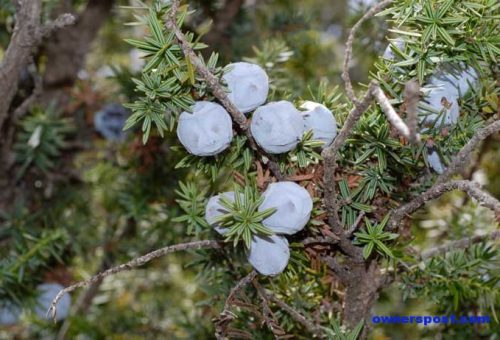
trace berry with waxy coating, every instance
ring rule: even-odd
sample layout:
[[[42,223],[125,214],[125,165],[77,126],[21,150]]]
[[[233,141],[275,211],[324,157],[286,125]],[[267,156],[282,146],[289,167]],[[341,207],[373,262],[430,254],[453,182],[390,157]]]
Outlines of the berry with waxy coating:
[[[220,204],[220,198],[223,196],[229,200],[229,201],[234,202],[235,192],[225,192],[211,197],[208,201],[205,208],[205,219],[219,234],[223,235],[227,232],[226,228],[222,228],[216,221],[217,218],[229,212]]]
[[[284,181],[270,184],[267,189],[263,194],[264,200],[258,209],[261,211],[270,208],[277,208],[276,212],[269,217],[263,220],[263,224],[275,233],[289,234],[293,234],[303,229],[309,220],[313,205],[312,198],[306,189],[293,182]]]
[[[293,104],[287,101],[281,101],[277,102],[272,102],[258,108],[253,115],[251,125],[251,132],[259,146],[267,152],[273,154],[281,154],[292,150],[296,147],[304,132],[304,124],[301,113],[295,108]]]
[[[440,81],[436,78],[431,78],[430,85],[426,86],[423,90],[425,94],[424,98],[419,105],[421,109],[419,117],[421,123],[425,125],[443,124],[446,125],[456,124],[458,121],[460,108],[459,107],[457,96],[454,91],[450,89],[449,83]]]
[[[259,236],[255,235],[252,239],[252,243],[249,251],[248,258],[249,263],[262,275],[274,276],[280,274],[286,267],[288,263],[290,255],[289,245],[287,239],[279,235],[265,236]]]
[[[215,103],[203,101],[195,102],[193,109],[193,113],[185,112],[181,112],[177,129],[177,135],[182,145],[186,148],[189,153],[199,156],[213,156],[223,151],[228,148],[233,137],[232,122],[231,118],[226,110],[220,105]]]
[[[438,153],[434,148],[429,148],[427,156],[427,160],[430,166],[436,173],[441,174],[445,171],[445,168]]]
[[[95,113],[94,118],[94,127],[105,139],[113,141],[120,141],[125,139],[127,135],[127,132],[123,131],[124,126],[127,119],[129,115],[129,113],[124,107],[119,104],[109,104],[99,111]]]
[[[269,80],[265,71],[258,65],[245,62],[238,62],[226,66],[227,71],[223,76],[229,90],[228,97],[229,99],[241,112],[246,113],[253,110],[266,102],[269,90]]]
[[[20,307],[9,302],[3,304],[0,308],[0,325],[4,325],[6,326],[16,324],[19,320],[22,311]]]
[[[337,134],[337,127],[335,118],[330,110],[321,104],[309,101],[305,101],[301,107],[301,108],[307,110],[302,112],[305,128],[306,131],[311,130],[313,131],[313,139],[324,142],[323,147],[324,148],[330,145],[333,141]]]
[[[474,68],[463,63],[461,64],[453,63],[446,63],[441,66],[436,73],[436,75],[431,78],[430,83],[436,85],[441,85],[445,87],[450,94],[453,94],[457,97],[461,97],[467,93],[471,88],[477,86],[479,80],[479,76],[477,72]]]
[[[394,49],[399,49],[397,50],[403,51],[405,47],[405,41],[401,38],[396,38],[396,39],[390,42],[387,46],[382,56],[384,59],[392,61],[396,59],[396,55],[394,53]]]

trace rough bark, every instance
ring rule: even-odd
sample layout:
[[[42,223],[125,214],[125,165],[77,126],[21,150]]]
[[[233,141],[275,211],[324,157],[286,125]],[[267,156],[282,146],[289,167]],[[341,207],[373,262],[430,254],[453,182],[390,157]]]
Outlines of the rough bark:
[[[346,286],[344,305],[344,323],[352,330],[362,319],[368,319],[371,309],[378,297],[378,293],[383,283],[383,276],[380,272],[376,261],[372,261],[368,263],[352,263],[349,267],[349,277]],[[365,333],[367,328],[365,326]]]
[[[19,2],[19,7],[16,17],[16,22],[11,40],[0,65],[0,92],[2,95],[0,102],[0,132],[4,123],[8,116],[9,109],[12,101],[17,91],[21,71],[27,66],[34,51],[38,44],[40,37],[40,24],[41,4],[41,0],[24,0]]]

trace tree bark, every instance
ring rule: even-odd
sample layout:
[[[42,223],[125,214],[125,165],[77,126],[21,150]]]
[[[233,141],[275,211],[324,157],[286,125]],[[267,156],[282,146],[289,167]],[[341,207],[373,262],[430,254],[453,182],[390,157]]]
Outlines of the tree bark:
[[[21,72],[27,65],[40,38],[40,24],[41,4],[41,0],[25,0],[19,2],[14,31],[0,67],[0,92],[2,95],[0,102],[0,132],[4,123],[8,116],[9,109],[12,101],[17,91]]]
[[[361,320],[369,320],[370,312],[374,304],[378,297],[378,293],[383,283],[383,277],[375,260],[368,263],[352,263],[349,267],[349,278],[346,284],[344,312],[344,323],[352,330]],[[367,324],[365,321],[364,333],[366,334]]]
[[[75,83],[78,73],[85,65],[85,59],[99,30],[110,14],[114,0],[88,0],[87,4],[82,13],[78,14],[76,23],[71,27],[58,31],[46,45],[44,51],[47,61],[46,70],[44,76],[44,93],[42,97],[42,102],[46,103],[55,99],[60,101],[59,104],[63,105],[66,99],[61,90],[66,87],[71,86]]]

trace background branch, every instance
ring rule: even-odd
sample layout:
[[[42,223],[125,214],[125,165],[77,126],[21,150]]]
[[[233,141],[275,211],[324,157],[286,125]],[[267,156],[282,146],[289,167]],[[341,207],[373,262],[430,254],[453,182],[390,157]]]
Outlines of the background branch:
[[[92,43],[111,12],[114,0],[88,0],[84,9],[79,13],[74,14],[77,18],[75,24],[71,27],[59,30],[55,32],[50,40],[45,44],[43,52],[46,56],[47,62],[46,69],[44,75],[44,93],[41,100],[45,105],[52,101],[57,100],[61,106],[65,106],[69,98],[67,94],[62,90],[74,84],[77,78],[78,72],[84,67],[87,54],[90,50]],[[62,2],[58,11],[69,9]]]
[[[476,200],[482,205],[494,211],[498,217],[500,214],[500,202],[488,193],[482,190],[478,183],[466,180],[460,180],[458,181],[452,181],[435,185],[409,202],[394,210],[392,215],[388,224],[388,229],[395,229],[402,220],[404,218],[415,212],[427,202],[437,198],[441,196],[445,193],[454,190],[459,190],[463,191]]]
[[[459,152],[453,159],[451,163],[442,175],[440,175],[436,181],[436,184],[442,183],[449,179],[453,175],[466,168],[469,164],[471,155],[480,142],[481,142],[494,133],[499,132],[500,130],[500,120],[498,120],[477,131],[473,136],[467,143]]]
[[[426,260],[433,257],[446,253],[452,250],[459,249],[463,249],[468,247],[474,244],[487,241],[493,241],[500,237],[500,230],[496,230],[491,233],[484,235],[468,237],[455,241],[448,242],[443,245],[428,249],[422,252],[421,257],[420,255],[421,260]]]
[[[40,18],[42,5],[40,0],[20,0],[18,3],[18,10],[16,14],[16,21],[11,39],[3,57],[2,63],[0,65],[0,92],[2,95],[2,100],[0,100],[0,131],[2,131],[3,125],[7,117],[11,103],[17,91],[21,72],[25,68],[34,52],[40,41],[40,31],[41,27]]]
[[[151,252],[142,256],[136,258],[124,264],[118,265],[91,277],[90,279],[78,282],[61,290],[53,300],[49,309],[48,313],[55,319],[57,311],[57,304],[64,294],[74,291],[75,289],[84,287],[95,283],[107,277],[124,271],[128,271],[145,264],[156,258],[161,257],[174,252],[195,249],[218,249],[222,247],[222,243],[214,240],[205,240],[203,241],[196,241],[168,246]]]
[[[392,2],[394,0],[385,0],[375,5],[361,17],[359,21],[352,27],[349,33],[348,38],[345,45],[344,60],[342,78],[345,82],[346,94],[351,101],[356,107],[362,103],[355,96],[352,84],[349,73],[349,67],[351,62],[352,56],[352,51],[355,35],[356,32],[365,21],[372,17]]]

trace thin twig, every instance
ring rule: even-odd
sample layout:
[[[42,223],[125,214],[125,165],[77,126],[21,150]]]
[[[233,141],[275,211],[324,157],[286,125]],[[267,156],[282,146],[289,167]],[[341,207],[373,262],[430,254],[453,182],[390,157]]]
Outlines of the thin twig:
[[[440,175],[436,181],[436,184],[442,183],[448,180],[452,176],[462,170],[466,168],[469,164],[471,155],[479,143],[494,133],[500,131],[500,120],[498,120],[477,131],[469,141],[459,152],[453,159],[451,163],[442,175]]]
[[[340,238],[328,237],[308,237],[301,241],[301,243],[305,246],[307,246],[315,244],[329,244],[329,245],[338,243],[339,239]]]
[[[317,325],[313,322],[309,320],[297,311],[287,304],[281,300],[277,298],[274,294],[265,291],[255,279],[253,284],[256,288],[260,294],[262,294],[263,298],[268,301],[271,300],[279,307],[285,311],[297,322],[303,325],[310,333],[323,338],[324,333],[320,326]]]
[[[57,304],[64,294],[71,292],[75,290],[95,283],[107,277],[124,271],[128,271],[145,264],[156,258],[161,257],[174,252],[195,249],[218,249],[222,247],[222,245],[219,241],[213,240],[204,240],[202,241],[196,241],[168,246],[151,252],[136,258],[135,258],[128,262],[111,268],[93,276],[89,279],[75,283],[61,290],[53,300],[47,313],[54,319],[55,319],[57,311]]]
[[[214,320],[215,328],[215,335],[216,339],[225,339],[227,334],[227,330],[226,329],[230,322],[235,319],[235,314],[231,312],[231,308],[235,301],[236,295],[256,277],[257,273],[255,270],[253,270],[239,281],[231,290],[225,302],[223,310],[220,314],[219,317]]]
[[[473,244],[479,243],[487,241],[493,241],[500,237],[500,230],[496,230],[492,232],[485,235],[476,236],[463,238],[463,239],[448,242],[443,245],[428,249],[422,252],[421,257],[420,255],[421,260],[426,260],[433,257],[446,253],[452,250],[458,249],[462,249],[467,248]]]
[[[174,33],[180,45],[184,55],[188,58],[195,67],[196,71],[203,77],[212,93],[230,114],[233,120],[245,134],[247,136],[250,146],[261,154],[269,159],[269,167],[277,179],[281,181],[284,177],[281,173],[279,166],[272,155],[269,155],[259,148],[255,142],[249,128],[249,122],[246,117],[229,99],[225,90],[221,85],[219,79],[210,71],[196,54],[193,49],[190,43],[177,24],[176,18],[179,6],[179,0],[173,0],[168,17],[166,21],[166,27]]]
[[[353,44],[356,32],[363,23],[367,20],[375,15],[394,0],[385,0],[375,5],[359,19],[359,20],[351,29],[348,36],[345,47],[344,60],[342,78],[345,83],[346,93],[348,97],[353,103],[356,107],[362,103],[355,96],[352,84],[349,73],[349,68],[351,61]]]
[[[389,100],[385,94],[380,87],[381,86],[376,86],[373,92],[375,98],[382,110],[385,114],[390,124],[404,137],[409,140],[411,139],[411,134],[410,129],[394,109]],[[420,136],[417,134],[415,137],[417,142],[420,140]]]
[[[281,338],[286,334],[282,327],[280,325],[269,305],[270,304],[270,300],[263,287],[254,279],[252,283],[256,289],[258,294],[261,299],[261,303],[263,308],[263,315],[264,321],[268,327],[275,337],[276,339]]]
[[[454,190],[459,190],[463,191],[476,200],[482,205],[492,210],[499,216],[500,214],[500,202],[488,193],[482,190],[478,183],[466,180],[460,180],[456,181],[451,181],[435,185],[409,202],[401,206],[394,210],[387,227],[390,230],[396,228],[403,218],[410,215],[416,211],[427,202],[437,198],[441,196],[445,193]]]
[[[192,63],[197,71],[203,78],[214,95],[229,112],[236,124],[238,124],[241,130],[246,131],[248,128],[248,122],[244,114],[238,110],[234,104],[229,99],[224,89],[220,84],[219,79],[212,74],[193,50],[190,43],[177,25],[176,18],[179,5],[179,0],[173,0],[170,11],[166,23],[166,27],[174,33],[182,49],[183,53]]]
[[[361,222],[365,215],[365,212],[363,211],[362,210],[353,224],[347,232],[347,237],[351,237],[358,228]]]
[[[221,314],[225,314],[229,312],[230,312],[231,306],[235,300],[236,296],[241,289],[247,285],[256,277],[257,273],[255,270],[253,270],[239,281],[231,290],[226,300],[223,311],[222,310]]]
[[[319,325],[316,324],[312,321],[308,319],[299,312],[281,300],[277,298],[273,293],[264,292],[265,295],[279,307],[289,314],[292,318],[294,320],[302,325],[312,334],[322,338],[324,337],[324,332]]]

